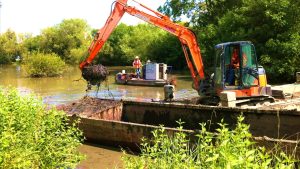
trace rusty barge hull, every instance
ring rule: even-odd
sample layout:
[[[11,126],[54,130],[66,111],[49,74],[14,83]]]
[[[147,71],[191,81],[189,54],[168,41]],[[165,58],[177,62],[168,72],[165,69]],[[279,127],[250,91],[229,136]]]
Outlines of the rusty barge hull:
[[[158,126],[149,125],[133,123],[119,121],[90,119],[86,118],[81,118],[80,121],[79,128],[83,131],[85,139],[90,142],[111,146],[129,148],[132,150],[138,150],[142,137],[149,138],[153,137],[151,131],[160,127]],[[174,134],[174,133],[180,131],[174,128],[166,128],[166,132],[170,135]],[[194,132],[191,130],[183,130],[192,136]],[[74,119],[74,117],[71,118]]]
[[[123,101],[112,107],[96,113],[92,115],[85,116],[80,113],[78,114],[69,115],[69,118],[73,120],[79,118],[81,119],[79,126],[87,140],[110,145],[137,146],[141,141],[141,137],[151,137],[151,131],[159,127],[159,125],[163,125],[166,127],[166,131],[171,134],[178,131],[176,128],[178,125],[176,121],[180,120],[185,122],[183,126],[186,132],[191,134],[200,128],[199,122],[210,123],[210,131],[215,131],[222,119],[226,124],[227,122],[229,128],[235,128],[238,116],[242,114],[245,118],[244,122],[250,125],[250,132],[255,136],[265,136],[275,138],[296,139],[300,130],[300,112],[296,110],[263,110],[249,109],[231,108],[208,106],[178,104],[162,103],[152,103],[127,101]]]

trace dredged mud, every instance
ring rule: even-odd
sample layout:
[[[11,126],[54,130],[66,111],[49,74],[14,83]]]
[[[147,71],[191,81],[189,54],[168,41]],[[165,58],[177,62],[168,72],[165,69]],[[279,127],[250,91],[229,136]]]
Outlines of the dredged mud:
[[[109,73],[106,67],[100,64],[96,65],[95,65],[84,67],[82,71],[82,76],[86,81],[92,85],[97,85],[106,80]]]
[[[119,119],[120,118],[114,117],[115,116],[121,113],[122,110],[119,110],[122,106],[122,101],[104,99],[96,98],[86,96],[81,99],[68,104],[60,105],[56,106],[58,110],[62,110],[68,114],[69,115],[76,115],[82,117],[92,117],[102,119],[108,119],[115,118]],[[118,110],[119,113],[114,112],[112,114],[110,111],[115,109],[119,109]],[[113,117],[110,117],[108,116],[112,116]]]

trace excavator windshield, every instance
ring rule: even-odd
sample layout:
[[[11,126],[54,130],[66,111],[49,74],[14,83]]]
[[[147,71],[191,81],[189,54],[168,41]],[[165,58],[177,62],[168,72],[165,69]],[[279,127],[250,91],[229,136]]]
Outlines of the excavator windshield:
[[[217,89],[240,89],[258,85],[258,77],[257,70],[258,70],[255,50],[254,46],[249,42],[229,42],[220,44],[215,47],[216,50],[215,63],[214,84]]]

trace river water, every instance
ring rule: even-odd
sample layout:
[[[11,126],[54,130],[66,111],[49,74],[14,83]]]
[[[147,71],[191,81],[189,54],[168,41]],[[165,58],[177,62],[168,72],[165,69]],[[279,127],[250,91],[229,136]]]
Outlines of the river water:
[[[23,68],[19,65],[6,65],[4,66],[0,66],[0,86],[10,86],[18,88],[19,91],[23,93],[34,93],[42,97],[45,103],[53,105],[67,103],[79,99],[86,95],[103,98],[125,99],[129,100],[146,101],[153,99],[156,100],[160,100],[164,98],[164,94],[163,87],[144,87],[121,85],[114,84],[114,75],[124,69],[128,72],[133,72],[133,69],[126,67],[108,67],[110,74],[107,83],[102,84],[98,93],[94,87],[91,91],[86,92],[86,82],[81,77],[81,72],[78,67],[74,66],[72,67],[68,67],[62,77],[40,78],[29,78],[23,70]],[[86,155],[87,159],[80,164],[79,168],[85,169],[86,168],[120,168],[121,164],[120,158],[122,154],[119,149],[92,144],[85,143],[80,147],[80,151]],[[186,97],[192,95],[197,95],[197,93],[191,88],[192,80],[188,73],[172,74],[177,80],[177,83],[175,97],[180,98]]]

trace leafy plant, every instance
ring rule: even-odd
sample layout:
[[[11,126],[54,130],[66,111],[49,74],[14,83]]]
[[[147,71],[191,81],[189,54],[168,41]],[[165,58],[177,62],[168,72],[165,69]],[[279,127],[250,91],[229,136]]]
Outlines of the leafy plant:
[[[57,76],[62,74],[65,67],[65,63],[61,59],[59,56],[53,53],[51,54],[38,53],[34,53],[30,55],[27,55],[25,58],[25,69],[28,74],[32,77],[40,77],[49,76],[47,77]]]
[[[81,145],[82,137],[82,132],[77,129],[75,125],[68,125],[66,116],[64,113],[53,108],[48,108],[43,104],[42,100],[31,95],[25,96],[21,96],[19,92],[14,89],[10,88],[3,89],[1,86],[0,91],[0,168],[51,168],[75,168],[75,167],[83,157],[83,156],[79,154],[77,147]]]
[[[187,134],[182,131],[182,127],[178,127],[180,132],[175,133],[172,137],[168,135],[163,127],[154,131],[153,132],[153,139],[149,140],[143,139],[141,146],[141,154],[139,157],[133,156],[129,156],[125,154],[122,158],[124,162],[125,168],[129,168],[168,169],[168,168],[172,169],[176,168],[180,169],[195,168],[245,168],[293,168],[294,166],[292,158],[288,156],[280,150],[275,154],[268,152],[262,147],[258,147],[251,139],[252,136],[248,130],[249,126],[243,123],[243,117],[239,117],[237,127],[232,131],[229,130],[224,123],[219,123],[220,126],[216,133],[212,133],[207,130],[205,124],[201,124],[201,132],[195,136],[199,140],[194,144],[190,144]]]

